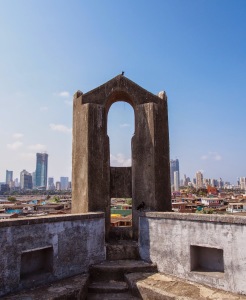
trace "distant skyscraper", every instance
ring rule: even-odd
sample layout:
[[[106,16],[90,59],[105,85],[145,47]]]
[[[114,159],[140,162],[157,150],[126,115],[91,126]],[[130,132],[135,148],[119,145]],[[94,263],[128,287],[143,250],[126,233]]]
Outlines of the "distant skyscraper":
[[[177,159],[173,160],[171,160],[170,163],[170,172],[171,186],[174,186],[174,172],[177,171],[178,171],[178,175],[179,177],[179,160]],[[180,185],[180,178],[178,177],[178,185]]]
[[[219,188],[223,188],[224,187],[224,183],[221,177],[218,182],[218,186]]]
[[[36,172],[32,172],[32,178],[33,188],[36,188]]]
[[[48,189],[50,190],[54,190],[55,188],[54,182],[54,178],[53,177],[49,177],[48,180]]]
[[[240,187],[243,191],[244,190],[246,189],[246,177],[240,177]]]
[[[179,183],[179,172],[178,171],[174,171],[174,191],[179,191],[180,186]]]
[[[30,173],[25,170],[23,170],[20,174],[20,188],[25,190],[26,189],[32,189],[33,185],[32,187],[32,175]]]
[[[61,189],[62,190],[67,190],[68,188],[68,184],[69,178],[67,177],[60,177]]]
[[[61,184],[59,180],[57,183],[56,181],[56,190],[59,190],[57,191],[61,190]]]
[[[10,184],[13,180],[13,171],[6,170],[6,184]]]
[[[196,174],[196,187],[199,188],[203,188],[203,175],[199,170]]]
[[[237,185],[239,188],[240,185],[240,181],[238,177],[237,179]]]
[[[36,186],[37,188],[42,187],[47,187],[47,181],[48,163],[48,154],[44,153],[37,153],[36,156]]]
[[[190,177],[187,177],[184,173],[184,183],[183,181],[184,186],[188,186],[188,182],[189,184],[191,182]]]
[[[17,177],[14,181],[15,185],[15,187],[19,187],[19,184],[18,179]]]
[[[215,179],[211,179],[211,186],[214,187],[218,187],[218,181]]]

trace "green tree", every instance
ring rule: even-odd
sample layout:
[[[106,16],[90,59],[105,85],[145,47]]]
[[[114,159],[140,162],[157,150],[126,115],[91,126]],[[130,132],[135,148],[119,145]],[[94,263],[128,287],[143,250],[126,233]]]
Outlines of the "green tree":
[[[7,199],[12,202],[13,202],[17,201],[16,197],[12,196],[9,196]]]
[[[132,198],[128,198],[127,197],[126,202],[128,205],[132,205]]]
[[[54,202],[59,203],[60,201],[60,197],[58,196],[54,196],[51,201]]]

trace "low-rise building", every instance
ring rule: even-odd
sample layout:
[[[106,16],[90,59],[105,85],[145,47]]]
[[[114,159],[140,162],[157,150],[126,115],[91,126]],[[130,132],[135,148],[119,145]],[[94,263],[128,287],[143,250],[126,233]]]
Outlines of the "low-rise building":
[[[14,218],[18,218],[18,214],[16,213],[11,213],[13,214],[9,213],[0,213],[0,219],[7,219]]]
[[[238,203],[229,203],[228,205],[227,212],[233,213],[242,212],[246,212],[246,203],[240,202]]]
[[[205,206],[209,208],[217,208],[221,207],[224,203],[224,199],[218,198],[201,198],[201,203]]]

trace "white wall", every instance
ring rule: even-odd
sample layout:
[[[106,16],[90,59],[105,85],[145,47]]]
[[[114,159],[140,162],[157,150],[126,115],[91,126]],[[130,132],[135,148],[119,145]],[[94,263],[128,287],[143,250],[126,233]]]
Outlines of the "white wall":
[[[166,273],[221,289],[237,293],[246,294],[246,217],[214,215],[185,214],[175,213],[158,213],[150,212],[148,213],[143,213],[140,219],[140,233],[139,237],[140,255],[142,259],[151,261],[157,263],[159,272]],[[224,272],[203,272],[191,271],[191,245],[219,249],[223,249]]]

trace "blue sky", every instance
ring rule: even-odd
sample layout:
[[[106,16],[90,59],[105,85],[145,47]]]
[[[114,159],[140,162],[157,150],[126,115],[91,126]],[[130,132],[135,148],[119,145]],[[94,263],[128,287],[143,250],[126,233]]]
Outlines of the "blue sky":
[[[14,178],[18,177],[21,170],[25,169],[32,173],[35,169],[35,152],[46,151],[49,155],[49,176],[54,176],[56,181],[61,176],[71,176],[71,160],[72,96],[76,90],[88,91],[112,78],[124,70],[126,76],[154,94],[164,89],[168,95],[170,140],[170,158],[179,158],[181,175],[194,176],[196,171],[203,170],[205,178],[218,178],[235,183],[237,177],[246,176],[245,152],[246,148],[245,129],[246,93],[246,0],[200,0],[120,1],[106,0],[102,1],[62,0],[0,0],[0,154],[0,181],[5,181],[5,169],[14,170]],[[116,164],[127,165],[131,159],[130,139],[134,131],[134,117],[132,109],[128,104],[119,102],[113,105],[109,114],[109,132],[111,140],[111,151],[112,163]]]

